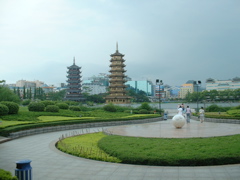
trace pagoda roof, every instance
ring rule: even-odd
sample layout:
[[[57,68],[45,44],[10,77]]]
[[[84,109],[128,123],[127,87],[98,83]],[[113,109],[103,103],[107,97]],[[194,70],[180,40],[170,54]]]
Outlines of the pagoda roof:
[[[80,68],[78,69],[82,68],[78,66],[75,64],[75,56],[73,59],[73,65],[72,65],[67,68]]]
[[[125,55],[120,53],[119,54],[118,47],[118,42],[116,45],[116,52],[115,53],[110,55],[111,57],[115,56],[119,56],[123,57]]]

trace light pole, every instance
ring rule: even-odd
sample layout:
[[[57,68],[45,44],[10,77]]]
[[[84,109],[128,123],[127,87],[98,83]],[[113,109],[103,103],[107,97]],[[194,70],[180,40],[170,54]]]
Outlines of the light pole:
[[[199,99],[199,95],[198,88],[200,84],[201,86],[201,82],[199,79],[198,81],[194,81],[194,85],[196,86],[197,90],[197,113],[199,110],[199,101],[198,103]]]
[[[159,95],[158,93],[159,97],[159,112],[161,116],[161,99],[160,95],[161,97],[160,90],[160,85],[164,85],[163,84],[162,80],[156,79],[156,85],[159,85],[159,89],[158,87],[159,91]]]

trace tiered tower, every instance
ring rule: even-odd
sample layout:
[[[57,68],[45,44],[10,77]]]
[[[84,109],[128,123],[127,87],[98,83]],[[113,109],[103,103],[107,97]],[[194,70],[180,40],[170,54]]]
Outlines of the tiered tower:
[[[75,56],[73,60],[73,65],[72,65],[68,67],[67,76],[68,80],[67,81],[68,85],[67,85],[68,87],[66,95],[65,100],[78,101],[82,101],[85,99],[82,97],[81,90],[81,67],[75,65]]]
[[[123,74],[127,71],[124,70],[125,64],[124,65],[125,60],[123,59],[124,55],[120,53],[119,54],[118,48],[118,44],[117,44],[115,53],[110,55],[112,57],[110,61],[112,63],[110,64],[111,70],[108,72],[112,73],[109,75],[110,80],[109,81],[110,85],[109,88],[109,95],[104,99],[106,99],[106,103],[123,104],[130,103],[131,101],[130,102],[131,97],[126,95],[126,87],[125,82],[127,81],[123,78],[127,77]]]

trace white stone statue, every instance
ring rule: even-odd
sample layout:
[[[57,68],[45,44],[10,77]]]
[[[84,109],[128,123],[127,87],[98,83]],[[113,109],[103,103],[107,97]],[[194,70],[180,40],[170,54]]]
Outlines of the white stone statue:
[[[178,114],[176,115],[172,118],[173,122],[173,125],[177,128],[182,128],[185,124],[185,119],[183,115]]]

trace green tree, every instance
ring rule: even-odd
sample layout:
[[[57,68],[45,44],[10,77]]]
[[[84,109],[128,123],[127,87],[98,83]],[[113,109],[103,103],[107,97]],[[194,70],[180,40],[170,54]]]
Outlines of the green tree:
[[[48,99],[54,101],[59,101],[63,100],[64,97],[66,93],[66,90],[62,90],[58,92],[52,92],[48,93]]]
[[[23,99],[26,99],[26,87],[24,85],[23,90]]]
[[[20,98],[11,90],[7,87],[3,86],[0,86],[0,101],[10,101],[18,103],[20,102]]]

